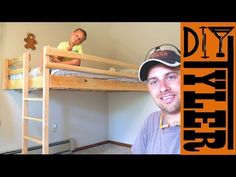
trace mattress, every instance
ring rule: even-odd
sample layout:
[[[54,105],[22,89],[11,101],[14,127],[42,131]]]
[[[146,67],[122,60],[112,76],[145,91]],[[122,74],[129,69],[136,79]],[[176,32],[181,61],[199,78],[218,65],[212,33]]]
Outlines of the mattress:
[[[52,69],[50,73],[51,75],[64,76],[74,76],[83,77],[92,78],[101,79],[114,80],[128,82],[139,82],[138,79],[129,78],[121,77],[110,76],[106,75],[90,73],[86,72],[78,71],[74,71],[59,69]],[[38,67],[30,70],[30,77],[33,77],[42,76],[42,74],[39,67]],[[23,78],[23,74],[13,74],[15,75],[10,75],[10,80],[14,80],[21,79]],[[123,71],[126,72],[128,71]]]

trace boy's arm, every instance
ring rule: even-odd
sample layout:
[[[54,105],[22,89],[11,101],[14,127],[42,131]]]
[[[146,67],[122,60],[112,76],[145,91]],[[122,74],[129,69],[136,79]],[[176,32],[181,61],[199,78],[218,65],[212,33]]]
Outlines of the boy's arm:
[[[60,58],[62,57],[58,57],[55,56],[51,57],[50,58],[50,62],[61,63],[61,62]]]
[[[59,63],[66,64],[67,64],[71,65],[80,66],[80,65],[81,60],[79,59],[72,59],[74,60],[64,61],[63,61]]]

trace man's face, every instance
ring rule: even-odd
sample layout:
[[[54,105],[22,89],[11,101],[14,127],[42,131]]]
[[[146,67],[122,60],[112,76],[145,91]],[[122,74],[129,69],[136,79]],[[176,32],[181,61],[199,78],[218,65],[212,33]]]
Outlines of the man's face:
[[[151,95],[156,104],[158,105],[161,110],[169,114],[175,114],[180,112],[180,72],[179,68],[173,68],[167,67],[161,64],[159,64],[154,66],[149,70],[148,79],[148,88]]]

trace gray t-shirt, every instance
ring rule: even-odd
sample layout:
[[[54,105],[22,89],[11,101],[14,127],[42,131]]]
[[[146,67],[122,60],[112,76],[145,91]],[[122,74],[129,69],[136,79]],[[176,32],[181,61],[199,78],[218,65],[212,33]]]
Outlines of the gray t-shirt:
[[[180,154],[180,126],[174,126],[167,128],[160,128],[160,118],[161,112],[157,111],[158,112],[153,112],[145,121],[143,126],[136,140],[131,149],[133,154]]]

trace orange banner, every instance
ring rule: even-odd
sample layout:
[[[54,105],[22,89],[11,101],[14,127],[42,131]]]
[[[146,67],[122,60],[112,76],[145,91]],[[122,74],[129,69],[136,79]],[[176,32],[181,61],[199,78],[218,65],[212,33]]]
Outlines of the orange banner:
[[[181,105],[181,154],[186,155],[225,155],[236,154],[236,146],[235,142],[236,138],[235,101],[236,88],[235,84],[236,80],[236,23],[226,22],[201,22],[197,23],[183,22],[181,25]]]

